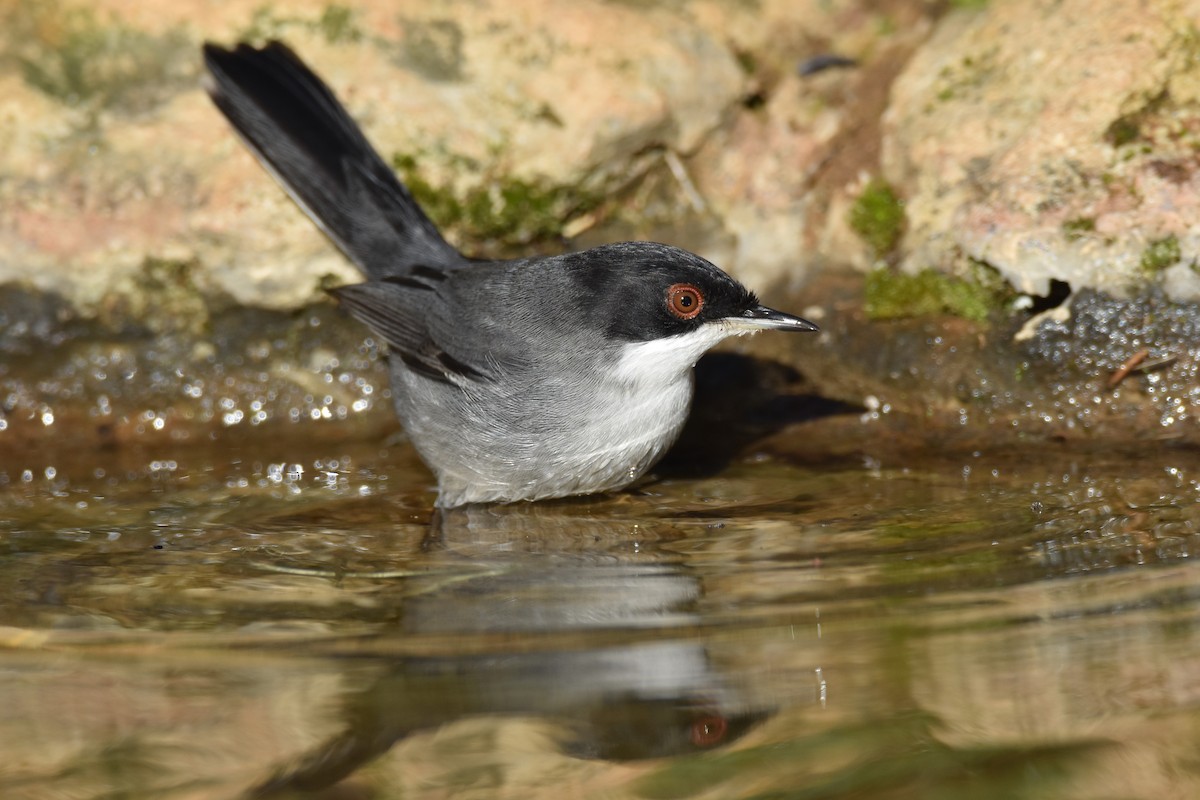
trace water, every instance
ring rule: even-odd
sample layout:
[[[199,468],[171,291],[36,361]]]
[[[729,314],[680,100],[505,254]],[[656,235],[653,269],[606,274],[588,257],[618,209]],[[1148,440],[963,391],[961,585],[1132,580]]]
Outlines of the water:
[[[1154,443],[1139,452],[1082,454],[1039,443],[1017,453],[852,457],[808,465],[763,442],[706,476],[686,472],[615,497],[432,514],[430,480],[406,444],[262,442],[30,454],[0,464],[0,797],[20,799],[290,797],[385,798],[1111,798],[1200,796],[1200,576],[1191,556],[1200,543],[1200,455]]]

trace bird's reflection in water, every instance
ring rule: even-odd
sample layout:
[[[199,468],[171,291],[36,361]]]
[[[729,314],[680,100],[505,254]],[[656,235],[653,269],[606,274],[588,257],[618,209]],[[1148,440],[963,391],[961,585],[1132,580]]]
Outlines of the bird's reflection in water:
[[[424,544],[426,561],[451,569],[463,564],[492,566],[491,572],[446,586],[441,591],[408,599],[403,610],[404,625],[410,631],[426,633],[516,631],[560,632],[601,628],[663,628],[696,622],[692,610],[701,593],[698,579],[678,565],[676,557],[659,551],[658,542],[679,536],[669,523],[631,521],[614,516],[589,515],[587,505],[573,504],[459,509],[439,514]]]
[[[670,639],[612,646],[617,631],[695,622],[692,607],[701,593],[697,579],[664,557],[614,546],[630,538],[629,522],[577,516],[528,507],[458,511],[442,515],[425,543],[430,559],[452,563],[471,557],[501,568],[404,600],[402,634],[525,632],[511,652],[394,660],[371,686],[347,699],[343,711],[344,731],[252,790],[255,797],[319,790],[339,781],[407,737],[469,717],[538,717],[557,729],[560,752],[580,758],[622,760],[668,757],[727,745],[768,714],[751,706],[711,663],[702,642]],[[587,637],[572,638],[570,646],[539,650],[536,632],[598,631],[608,632],[607,645],[589,647]]]

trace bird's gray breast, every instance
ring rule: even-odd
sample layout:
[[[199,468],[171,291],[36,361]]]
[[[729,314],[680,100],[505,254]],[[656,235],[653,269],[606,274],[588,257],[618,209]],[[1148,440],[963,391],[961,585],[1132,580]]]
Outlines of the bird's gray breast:
[[[620,371],[612,358],[603,363],[592,353],[556,360],[555,364],[507,373],[495,382],[460,381],[458,386],[435,382],[409,370],[402,362],[393,362],[393,379],[398,413],[415,446],[439,477],[440,505],[547,498],[604,491],[625,486],[643,474],[675,440],[686,418],[692,393],[691,370],[670,376]]]

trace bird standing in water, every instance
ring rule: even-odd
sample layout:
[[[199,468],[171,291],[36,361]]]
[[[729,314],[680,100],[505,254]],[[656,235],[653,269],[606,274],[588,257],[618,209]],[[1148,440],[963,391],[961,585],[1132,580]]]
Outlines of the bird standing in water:
[[[651,242],[623,242],[562,255],[499,261],[473,261],[446,242],[326,85],[287,46],[274,41],[261,48],[241,44],[231,50],[205,44],[210,97],[267,169],[369,280],[332,291],[344,308],[387,341],[395,409],[412,443],[438,478],[438,507],[542,499],[608,491],[627,486],[650,468],[676,439],[686,420],[693,392],[693,366],[703,353],[727,337],[767,330],[817,331],[812,322],[761,306],[754,294],[710,262],[683,249]]]

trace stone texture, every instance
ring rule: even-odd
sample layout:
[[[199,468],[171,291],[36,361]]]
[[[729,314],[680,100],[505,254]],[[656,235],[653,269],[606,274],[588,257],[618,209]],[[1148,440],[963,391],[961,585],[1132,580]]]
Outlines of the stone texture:
[[[1024,446],[1041,442],[1069,443],[1083,452],[1092,447],[1107,450],[1151,441],[1193,447],[1200,439],[1200,318],[1195,305],[1171,303],[1159,289],[1129,301],[1088,289],[1078,291],[1070,302],[1023,324],[1021,317],[975,322],[949,315],[873,321],[862,309],[862,277],[842,272],[823,276],[807,289],[824,299],[822,307],[810,314],[823,328],[816,338],[764,337],[759,352],[775,354],[780,361],[799,364],[821,396],[859,406],[861,425],[820,423],[824,434],[797,427],[775,441],[781,452],[823,448],[816,442],[842,439],[848,451],[886,451],[898,456],[930,445],[943,453]]]
[[[967,256],[993,264],[1020,291],[1044,296],[1052,279],[1122,295],[1139,292],[1149,282],[1162,280],[1173,300],[1200,299],[1200,282],[1191,269],[1200,253],[1200,173],[1196,153],[1200,140],[1200,4],[1187,0],[1054,0],[1014,0],[949,14],[896,81],[884,125],[882,171],[906,196],[909,225],[903,261],[910,270],[931,266],[951,271]],[[1165,240],[1178,245],[1166,262],[1146,263],[1147,248]]]
[[[168,442],[219,435],[271,437],[302,423],[316,436],[384,435],[394,429],[378,355],[360,330],[321,302],[323,283],[358,280],[355,272],[258,166],[200,90],[199,42],[285,38],[328,79],[380,148],[436,206],[458,207],[447,234],[464,247],[560,247],[650,237],[693,248],[735,273],[775,305],[815,318],[826,330],[819,340],[758,337],[753,350],[801,367],[816,395],[863,406],[872,424],[889,415],[915,439],[1023,436],[1080,439],[1146,434],[1193,441],[1197,408],[1194,298],[1200,297],[1197,154],[1200,137],[1200,0],[1011,1],[955,11],[913,0],[690,0],[656,3],[465,0],[263,4],[254,0],[160,4],[122,0],[0,0],[0,430],[13,446]],[[861,187],[881,173],[906,200],[907,233],[896,259],[910,270],[958,271],[972,258],[992,264],[1022,292],[1044,295],[1053,279],[1070,283],[1076,298],[1042,317],[1016,307],[996,308],[989,324],[945,317],[881,322],[863,314],[861,281],[839,290],[841,272],[871,268],[878,260],[846,222]],[[796,64],[823,53],[852,56],[859,66],[800,76]],[[1156,367],[1109,388],[1110,376],[1141,349]],[[466,219],[464,197],[492,219]]]
[[[0,7],[4,48],[18,68],[0,73],[0,145],[0,281],[26,281],[91,308],[149,257],[199,263],[198,288],[229,295],[240,304],[290,308],[316,297],[322,275],[353,281],[354,273],[254,162],[200,90],[199,43],[283,37],[333,85],[385,156],[411,155],[428,184],[458,194],[503,180],[520,180],[527,190],[551,192],[564,187],[596,193],[626,184],[646,169],[646,153],[660,148],[688,154],[723,121],[742,93],[745,76],[728,47],[700,27],[686,24],[670,6],[646,8],[616,3],[489,2],[289,3],[286,7],[250,2],[224,3],[212,14],[209,4],[98,3],[5,1]]]
[[[852,260],[861,248],[844,224],[845,212],[867,173],[878,172],[878,119],[886,107],[888,86],[929,26],[919,4],[887,4],[827,3],[816,0],[806,3],[764,2],[756,17],[733,14],[729,3],[697,3],[693,12],[703,23],[727,31],[738,52],[751,54],[755,62],[754,87],[761,102],[714,133],[690,163],[703,196],[733,242],[717,261],[754,286],[801,285],[815,267]],[[855,58],[859,65],[800,76],[796,67],[808,58],[831,54]]]

